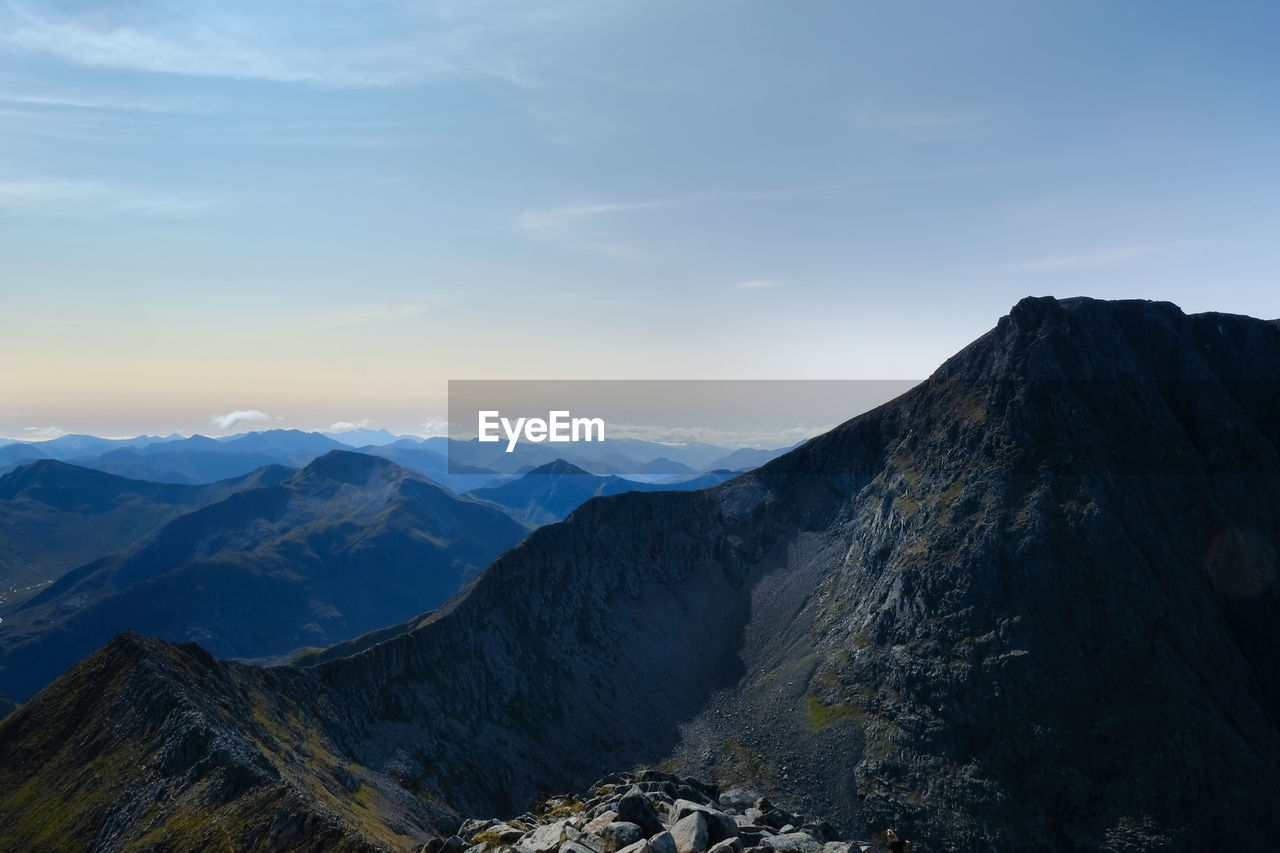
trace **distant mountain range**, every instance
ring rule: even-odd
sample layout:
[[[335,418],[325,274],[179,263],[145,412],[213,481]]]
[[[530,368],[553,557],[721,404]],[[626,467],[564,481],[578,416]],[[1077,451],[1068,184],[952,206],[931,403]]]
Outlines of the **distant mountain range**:
[[[285,654],[305,646],[326,646],[437,607],[496,556],[519,542],[529,530],[497,507],[458,496],[389,461],[348,451],[331,451],[299,471],[272,465],[247,477],[210,486],[163,485],[128,480],[50,460],[36,463],[0,478],[0,535],[11,547],[2,564],[14,585],[38,585],[0,608],[0,693],[21,701],[118,632],[130,628],[175,641],[195,640],[221,656],[254,657]]]
[[[264,430],[216,439],[203,436],[140,437],[132,439],[103,439],[91,436],[70,435],[49,441],[0,444],[0,473],[39,458],[51,458],[133,479],[167,483],[204,484],[246,475],[268,464],[302,467],[329,451],[357,449],[369,455],[384,456],[457,492],[475,489],[513,475],[519,475],[562,458],[595,474],[678,476],[721,470],[747,471],[785,452],[789,448],[737,450],[698,442],[675,445],[627,439],[611,439],[603,443],[576,443],[551,445],[521,444],[513,454],[494,453],[489,445],[438,438],[398,437],[384,430],[357,430],[339,433],[319,433],[294,430]]]
[[[1138,851],[1280,847],[1280,682],[1272,676],[1280,651],[1276,545],[1280,531],[1280,324],[1221,314],[1187,316],[1170,304],[1029,299],[915,389],[751,472],[704,491],[604,496],[528,536],[440,609],[288,666],[264,668],[216,660],[201,648],[121,634],[0,722],[0,847],[407,849],[456,830],[461,814],[516,817],[539,792],[578,790],[608,770],[647,764],[749,786],[788,806],[830,816],[847,837],[870,838],[892,825],[921,852],[1023,850]]]
[[[539,526],[562,520],[589,499],[632,491],[657,491],[690,490],[709,487],[732,477],[736,472],[720,471],[699,475],[681,477],[658,483],[642,483],[612,475],[604,477],[594,475],[562,459],[557,459],[514,480],[469,491],[465,495],[501,506],[509,511],[518,519],[531,526]]]

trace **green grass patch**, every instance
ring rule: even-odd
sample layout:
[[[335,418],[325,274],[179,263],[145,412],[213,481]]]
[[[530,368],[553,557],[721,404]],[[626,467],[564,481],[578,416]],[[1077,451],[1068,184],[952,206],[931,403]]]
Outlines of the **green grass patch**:
[[[811,731],[820,731],[827,728],[842,719],[863,716],[860,710],[853,706],[844,704],[832,705],[827,705],[813,695],[806,695],[807,715],[808,724]]]

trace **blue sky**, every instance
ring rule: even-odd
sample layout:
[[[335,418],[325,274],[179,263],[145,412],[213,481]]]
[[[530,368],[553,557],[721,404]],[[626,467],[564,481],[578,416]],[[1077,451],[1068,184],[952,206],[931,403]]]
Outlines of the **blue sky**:
[[[442,417],[448,378],[896,378],[924,376],[1029,293],[1169,299],[1186,308],[1280,317],[1280,182],[1277,178],[1280,7],[1268,3],[1090,2],[549,2],[312,0],[308,2],[0,2],[0,435],[220,431],[213,416],[241,410],[265,414],[255,425],[324,428],[339,421],[413,431]]]

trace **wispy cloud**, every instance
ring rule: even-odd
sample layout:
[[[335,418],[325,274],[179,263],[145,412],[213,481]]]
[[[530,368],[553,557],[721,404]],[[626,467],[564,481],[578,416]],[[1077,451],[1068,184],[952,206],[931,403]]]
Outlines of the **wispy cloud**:
[[[1051,254],[1036,258],[998,265],[991,268],[997,270],[1031,272],[1047,272],[1113,266],[1169,250],[1181,245],[1180,243],[1135,243],[1107,247],[1093,250]]]
[[[211,423],[220,430],[225,431],[241,424],[270,420],[270,416],[263,412],[256,410],[238,410],[225,414],[211,416]]]
[[[840,200],[860,190],[888,185],[931,183],[968,179],[1024,167],[1029,164],[1002,163],[993,165],[977,165],[948,169],[875,174],[789,187],[722,189],[707,189],[659,198],[567,204],[526,209],[512,218],[512,225],[523,233],[564,246],[627,260],[651,259],[657,252],[639,243],[632,235],[636,229],[626,229],[632,215],[660,212],[698,205],[822,201]]]
[[[602,4],[586,4],[570,0],[533,4],[458,3],[446,0],[418,3],[384,2],[352,3],[339,0],[263,4],[241,0],[197,0],[177,5],[145,2],[94,4],[78,14],[54,11],[28,3],[10,2],[0,7],[0,45],[78,65],[126,71],[306,84],[342,88],[383,87],[417,83],[452,74],[478,75],[525,87],[539,84],[529,62],[529,41],[558,33],[566,26],[600,17]]]
[[[5,212],[81,218],[95,218],[121,215],[165,219],[189,219],[217,213],[229,208],[229,199],[221,195],[163,192],[103,182],[45,178],[17,180],[0,179],[0,213]]]
[[[209,104],[198,104],[194,101],[173,99],[152,99],[133,97],[117,97],[109,95],[98,95],[74,91],[58,91],[15,88],[2,88],[0,92],[0,104],[112,112],[171,113],[195,113],[208,111]]]

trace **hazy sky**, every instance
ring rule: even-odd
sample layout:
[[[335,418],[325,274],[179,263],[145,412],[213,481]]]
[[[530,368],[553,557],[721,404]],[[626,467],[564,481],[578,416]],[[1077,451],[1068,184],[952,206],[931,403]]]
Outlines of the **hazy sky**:
[[[442,415],[448,378],[895,378],[924,376],[1028,294],[1163,298],[1187,308],[1280,316],[1280,102],[1280,5],[1272,2],[878,2],[362,0],[0,3],[0,435],[222,431],[212,416],[254,410],[266,417],[234,425],[324,428],[339,420],[412,432]]]

